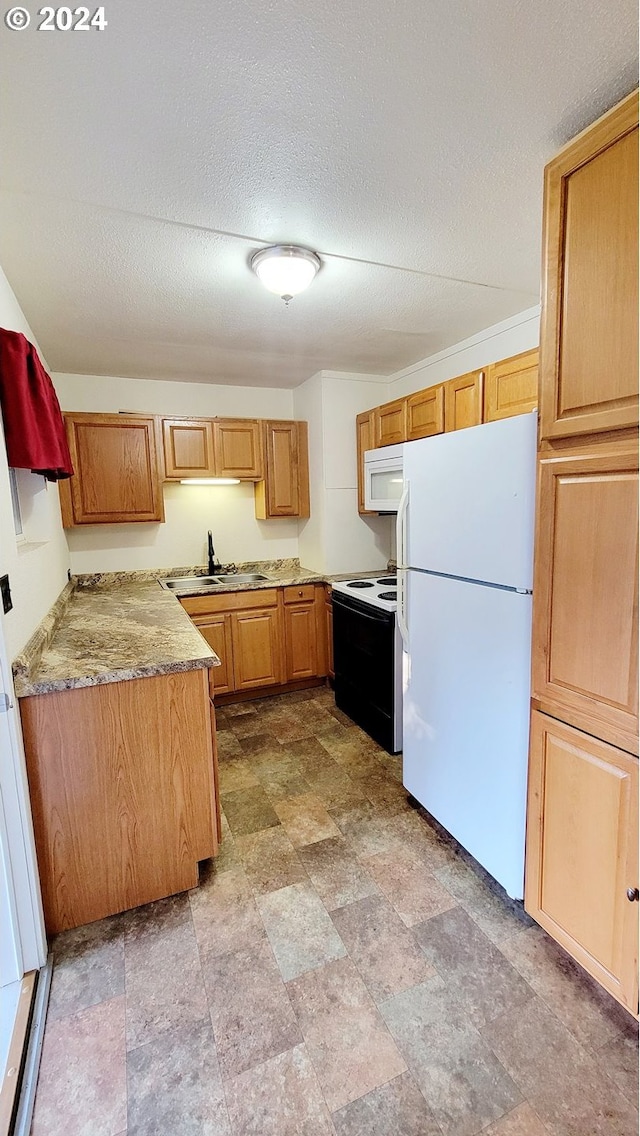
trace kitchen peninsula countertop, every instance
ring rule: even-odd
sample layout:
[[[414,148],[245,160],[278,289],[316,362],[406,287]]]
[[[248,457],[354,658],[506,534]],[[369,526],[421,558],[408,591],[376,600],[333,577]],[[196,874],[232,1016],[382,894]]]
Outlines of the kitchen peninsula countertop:
[[[159,579],[204,574],[203,565],[153,571],[105,573],[74,577],[13,664],[14,684],[17,697],[22,697],[220,665],[220,660],[210,648],[179,603],[180,596],[256,590],[314,583],[326,583],[376,574],[376,570],[330,576],[301,568],[297,559],[237,565],[238,571],[265,573],[269,579],[259,582],[221,585],[212,593],[210,588],[199,589],[191,584],[172,593],[160,586]]]

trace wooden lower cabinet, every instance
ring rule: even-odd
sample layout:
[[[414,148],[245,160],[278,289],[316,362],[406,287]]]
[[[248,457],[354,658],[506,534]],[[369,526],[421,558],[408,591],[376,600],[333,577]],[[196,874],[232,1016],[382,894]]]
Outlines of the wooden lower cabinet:
[[[231,695],[249,692],[322,678],[327,674],[327,660],[325,588],[322,584],[299,585],[183,598],[181,603],[209,644],[220,658],[223,666],[210,669],[211,692],[224,697],[224,702],[233,701]]]
[[[281,684],[284,680],[282,661],[282,626],[280,609],[272,608],[233,612],[231,616],[231,625],[233,648],[233,665],[235,681],[235,690],[240,691]]]
[[[285,642],[285,681],[289,682],[317,676],[319,672],[318,659],[318,640],[315,595],[310,600],[287,603],[285,597],[284,616]]]
[[[53,934],[192,888],[198,883],[198,861],[214,856],[217,850],[215,764],[207,670],[182,672],[22,698],[20,706],[36,846],[47,932]]]
[[[635,898],[638,881],[638,762],[635,757],[535,710],[532,715],[527,833],[526,909],[581,965],[635,1015],[638,1010],[638,904]]]
[[[221,661],[221,666],[209,668],[209,682],[212,695],[230,693],[235,689],[233,667],[233,645],[231,623],[231,616],[227,613],[212,615],[193,616],[193,621],[202,635]]]

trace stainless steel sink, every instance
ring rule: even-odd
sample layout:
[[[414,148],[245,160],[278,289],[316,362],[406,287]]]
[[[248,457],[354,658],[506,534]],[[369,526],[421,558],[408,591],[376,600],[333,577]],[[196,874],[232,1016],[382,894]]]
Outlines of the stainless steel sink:
[[[231,574],[222,574],[215,577],[216,581],[223,584],[240,583],[252,583],[266,581],[270,578],[266,575],[258,573],[247,573],[245,574],[237,573]]]
[[[212,576],[205,576],[183,577],[161,580],[162,586],[171,591],[190,589],[199,590],[215,590],[222,586],[230,584],[246,584],[267,581],[270,577],[259,573],[231,573]]]

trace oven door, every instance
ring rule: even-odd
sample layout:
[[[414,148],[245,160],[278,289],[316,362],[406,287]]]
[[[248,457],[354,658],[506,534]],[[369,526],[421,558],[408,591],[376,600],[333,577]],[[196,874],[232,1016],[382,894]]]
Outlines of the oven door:
[[[333,590],[333,608],[334,666],[335,673],[334,688],[336,705],[390,753],[397,750],[395,723],[396,683],[395,618],[393,613],[374,608],[359,600],[343,595]]]
[[[403,475],[402,446],[394,446],[365,452],[364,459],[365,491],[365,508],[370,511],[388,513],[397,513],[403,487]]]

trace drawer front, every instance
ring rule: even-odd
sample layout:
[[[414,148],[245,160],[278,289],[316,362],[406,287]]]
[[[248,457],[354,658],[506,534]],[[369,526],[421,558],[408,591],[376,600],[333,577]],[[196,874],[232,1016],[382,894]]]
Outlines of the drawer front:
[[[263,589],[258,588],[239,592],[200,596],[184,597],[180,601],[186,612],[190,615],[197,615],[214,614],[225,611],[259,609],[277,606],[278,598],[278,592],[277,588]]]
[[[284,600],[285,604],[308,602],[315,600],[315,585],[312,584],[308,585],[300,585],[288,586],[283,588]]]

